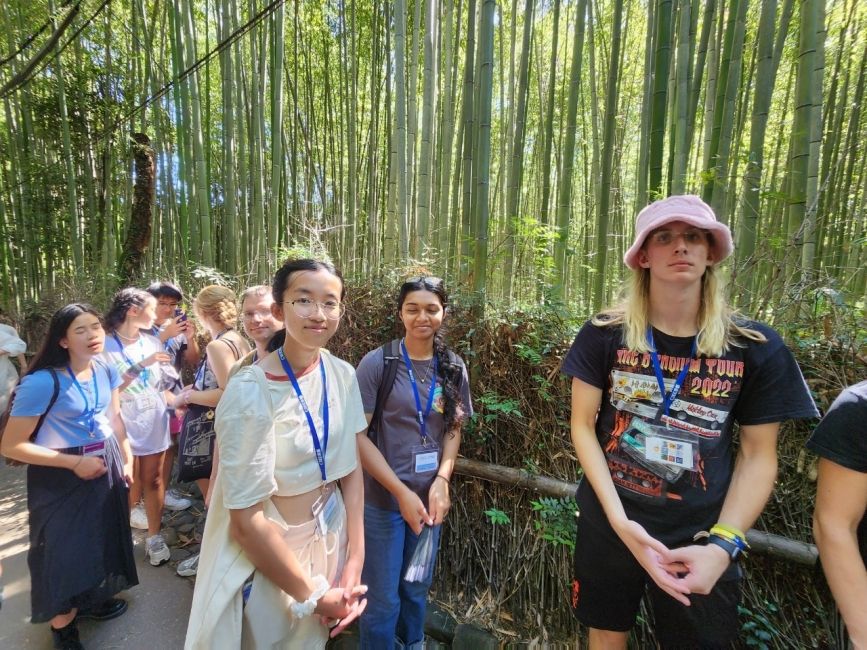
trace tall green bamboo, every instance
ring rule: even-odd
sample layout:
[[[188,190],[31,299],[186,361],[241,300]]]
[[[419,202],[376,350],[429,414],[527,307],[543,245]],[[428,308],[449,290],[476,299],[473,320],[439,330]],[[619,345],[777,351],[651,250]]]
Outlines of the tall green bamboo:
[[[673,138],[674,151],[672,163],[672,173],[669,180],[672,195],[685,194],[689,149],[688,135],[689,131],[689,117],[690,77],[691,52],[693,48],[692,17],[691,0],[679,0],[678,9],[678,23],[677,56],[675,74],[676,85],[675,100],[675,128]]]
[[[238,246],[239,240],[235,160],[237,155],[235,140],[235,113],[234,72],[231,48],[224,48],[220,54],[222,103],[223,160],[223,217],[225,226],[224,249],[226,256],[226,266],[235,272],[239,271],[238,258]],[[235,0],[221,0],[220,29],[220,40],[225,41],[232,32],[234,24],[230,3]]]
[[[505,260],[503,279],[505,299],[511,301],[515,262],[516,244],[515,238],[517,222],[519,218],[519,203],[523,172],[523,161],[528,89],[529,70],[532,47],[532,39],[534,4],[532,0],[525,0],[523,16],[524,21],[517,93],[517,104],[515,116],[515,128],[512,140],[512,149],[509,167],[507,202],[505,215],[506,219]]]
[[[748,158],[743,185],[741,203],[742,212],[737,232],[736,269],[740,269],[754,255],[756,240],[756,228],[759,217],[760,205],[760,191],[764,161],[764,150],[765,136],[775,79],[775,73],[773,57],[774,49],[774,32],[777,0],[762,0],[761,12],[757,36],[758,60],[753,102]],[[742,288],[738,297],[739,306],[748,308],[752,299],[750,284],[751,277],[748,275],[739,282]]]
[[[581,91],[581,79],[587,0],[578,0],[575,11],[575,20],[569,81],[568,105],[567,109],[565,139],[559,174],[559,185],[557,201],[557,237],[554,243],[554,266],[555,270],[554,295],[560,299],[564,297],[567,273],[566,253],[570,232],[575,145],[577,134],[577,114],[578,102]]]
[[[649,190],[652,198],[658,198],[663,195],[662,178],[663,159],[664,155],[667,96],[672,40],[672,0],[659,0],[656,15],[656,30],[653,82],[653,95],[650,131],[649,166]]]
[[[476,295],[476,308],[478,317],[484,315],[487,297],[487,272],[489,225],[489,188],[491,137],[491,119],[494,57],[494,19],[497,0],[484,0],[481,7],[479,36],[480,68],[479,82],[480,94],[478,138],[475,158],[478,162],[477,185],[476,190],[477,196],[475,222],[475,256],[473,289]]]
[[[467,30],[463,84],[463,97],[461,121],[463,126],[462,189],[460,241],[460,279],[463,284],[468,284],[471,248],[471,233],[472,214],[471,210],[473,190],[474,164],[473,154],[476,137],[475,118],[475,57],[476,45],[475,41],[476,9],[476,0],[468,0]]]
[[[799,260],[802,253],[804,232],[803,231],[807,195],[806,190],[810,151],[810,141],[814,106],[816,99],[814,92],[815,66],[817,31],[816,27],[819,19],[819,0],[801,0],[799,24],[800,28],[799,46],[795,98],[795,107],[792,129],[792,151],[789,169],[790,183],[790,191],[788,201],[788,235]],[[794,260],[787,258],[786,277],[790,277],[795,269]]]
[[[435,89],[437,85],[439,48],[437,46],[437,0],[426,0],[424,44],[424,56],[421,148],[419,161],[416,217],[417,221],[417,236],[420,246],[419,253],[426,253],[424,246],[432,249],[429,239],[429,232],[433,161],[432,157],[435,104]]]
[[[615,131],[619,89],[618,85],[622,34],[623,0],[614,0],[614,7],[611,40],[610,64],[607,79],[604,126],[599,189],[599,198],[596,228],[596,252],[593,288],[593,308],[599,310],[605,301],[605,275],[608,247],[608,236],[612,167],[615,144]]]
[[[823,128],[823,85],[825,58],[824,54],[825,32],[825,0],[816,0],[815,47],[813,75],[811,79],[813,107],[810,118],[810,132],[809,155],[807,168],[805,202],[806,208],[804,215],[803,242],[801,253],[802,281],[808,288],[815,279],[816,221],[816,210],[818,202],[819,180],[818,176]]]
[[[57,81],[57,95],[60,115],[64,165],[66,172],[67,224],[74,267],[77,271],[83,270],[84,252],[84,242],[79,214],[77,192],[77,177],[75,172],[74,155],[71,141],[69,117],[66,98],[66,86],[59,48],[55,48],[54,65],[54,71]],[[49,11],[52,17],[51,21],[53,30],[57,28],[54,18],[54,1],[49,0]]]
[[[409,258],[409,237],[408,208],[407,127],[405,67],[405,43],[406,37],[405,4],[404,0],[394,0],[394,45],[395,123],[397,191],[396,196],[397,204],[396,213],[399,237],[399,249],[401,257],[405,260]]]
[[[267,236],[269,256],[276,256],[280,240],[280,212],[284,204],[282,188],[283,153],[283,84],[285,25],[285,7],[281,2],[276,9],[271,18],[272,29],[270,43],[271,48],[270,57],[270,134],[271,166],[268,211],[268,229]]]
[[[548,225],[552,172],[550,163],[553,143],[553,135],[555,100],[560,19],[561,0],[554,0],[554,11],[552,25],[552,37],[551,52],[549,64],[549,75],[547,85],[547,96],[545,104],[545,114],[542,158],[540,162],[540,167],[542,171],[542,185],[541,202],[539,212],[542,225]]]

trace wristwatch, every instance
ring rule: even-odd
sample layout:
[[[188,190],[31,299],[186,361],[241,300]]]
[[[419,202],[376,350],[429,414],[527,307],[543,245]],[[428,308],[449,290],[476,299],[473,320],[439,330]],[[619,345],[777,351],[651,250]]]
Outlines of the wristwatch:
[[[743,555],[743,549],[734,542],[715,534],[712,534],[707,537],[707,544],[713,544],[723,549],[729,556],[731,561],[734,562],[738,561]]]

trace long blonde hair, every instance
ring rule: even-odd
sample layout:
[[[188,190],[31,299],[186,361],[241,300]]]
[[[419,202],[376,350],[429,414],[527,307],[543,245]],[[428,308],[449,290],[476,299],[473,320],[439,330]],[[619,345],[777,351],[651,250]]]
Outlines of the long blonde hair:
[[[738,324],[736,320],[737,312],[727,303],[714,267],[709,265],[702,278],[701,296],[698,317],[697,354],[716,358],[733,346],[744,347],[744,339],[766,343],[766,338],[761,332]],[[651,348],[647,336],[650,308],[650,274],[648,268],[633,269],[625,288],[623,300],[617,304],[598,313],[591,321],[596,326],[622,326],[626,347],[637,352],[650,352]]]

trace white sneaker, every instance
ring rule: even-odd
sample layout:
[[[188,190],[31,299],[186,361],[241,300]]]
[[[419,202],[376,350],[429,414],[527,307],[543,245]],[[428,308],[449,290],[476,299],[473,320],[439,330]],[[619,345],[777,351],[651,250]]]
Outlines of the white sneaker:
[[[176,489],[173,488],[166,491],[164,501],[164,509],[172,511],[181,511],[190,507],[193,502],[189,499],[182,496],[178,493]]]
[[[146,556],[152,566],[160,566],[169,560],[171,553],[162,536],[158,534],[146,539]]]
[[[130,512],[130,527],[138,529],[147,530],[148,526],[146,513],[143,505],[140,503],[134,506]]]
[[[200,554],[196,553],[196,554],[180,562],[177,567],[177,575],[184,577],[196,576],[197,572]]]

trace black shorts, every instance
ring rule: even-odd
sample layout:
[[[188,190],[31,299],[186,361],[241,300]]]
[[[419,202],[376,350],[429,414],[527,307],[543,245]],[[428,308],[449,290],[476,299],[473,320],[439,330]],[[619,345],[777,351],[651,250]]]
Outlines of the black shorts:
[[[689,595],[691,606],[683,605],[657,587],[607,522],[591,521],[582,516],[578,518],[571,602],[575,616],[584,626],[604,630],[628,632],[634,624],[643,596],[647,595],[655,635],[662,648],[728,648],[736,640],[738,631],[738,606],[741,596],[741,569],[735,562],[729,567],[708,595]]]

